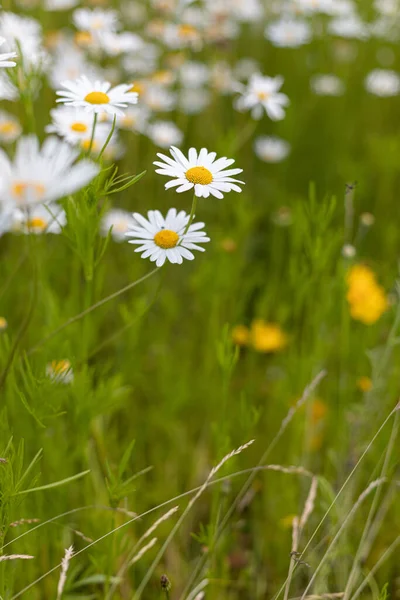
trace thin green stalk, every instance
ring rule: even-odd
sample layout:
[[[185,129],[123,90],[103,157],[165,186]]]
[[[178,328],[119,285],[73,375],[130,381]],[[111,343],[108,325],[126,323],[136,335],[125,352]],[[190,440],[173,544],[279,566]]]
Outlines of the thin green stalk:
[[[376,513],[376,512],[381,495],[381,487],[378,487],[375,493],[361,538],[356,554],[354,558],[352,568],[344,592],[344,600],[349,600],[355,580],[358,576],[360,571],[360,561],[361,557],[365,558],[365,545],[371,529],[372,522]],[[384,461],[380,475],[380,478],[386,478],[388,473],[389,463],[391,458],[398,432],[400,413],[396,412],[395,418],[393,424],[391,435],[385,454]]]
[[[191,210],[188,222],[186,226],[184,231],[183,236],[186,235],[192,223],[195,216],[195,213],[197,205],[197,197],[195,193],[194,192],[192,203]]]
[[[98,117],[98,113],[94,113],[93,124],[92,129],[91,136],[88,149],[87,152],[87,156],[90,156],[92,150],[94,139],[96,126]]]
[[[354,474],[376,440],[390,419],[399,407],[395,407],[386,418],[377,431],[369,443],[346,479],[325,512],[322,518],[310,538],[302,552],[298,557],[298,560],[295,569],[300,562],[313,541],[339,498]],[[286,587],[286,579],[285,581],[272,600],[277,600]]]
[[[27,351],[27,356],[33,353],[63,330],[70,325],[74,323],[93,311],[130,290],[149,278],[160,269],[157,267],[142,277],[99,301],[94,304],[80,313],[69,319],[63,324],[41,340],[34,346]]]
[[[298,409],[302,407],[306,401],[312,394],[326,374],[325,369],[318,374],[304,390],[302,396],[295,406],[291,408],[282,423],[278,432],[271,442],[258,463],[256,468],[250,475],[244,484],[233,502],[226,513],[221,523],[215,536],[213,545],[209,547],[193,570],[191,576],[180,597],[183,600],[188,594],[196,578],[203,568],[210,554],[214,549],[232,515],[250,488],[257,474],[257,467],[261,467],[266,461],[292,420]]]
[[[115,130],[116,124],[116,115],[114,115],[112,126],[112,127],[108,136],[98,156],[97,161],[99,162],[109,143],[112,137]]]
[[[400,536],[398,536],[391,545],[387,549],[380,558],[370,571],[363,581],[352,596],[352,600],[357,600],[357,599],[363,591],[365,587],[369,584],[369,582],[373,577],[375,573],[385,561],[396,549],[400,544]]]

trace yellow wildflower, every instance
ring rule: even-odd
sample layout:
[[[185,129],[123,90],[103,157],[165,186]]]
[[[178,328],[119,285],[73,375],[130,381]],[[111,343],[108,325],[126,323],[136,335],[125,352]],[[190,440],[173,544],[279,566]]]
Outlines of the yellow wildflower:
[[[7,329],[8,325],[7,321],[4,317],[0,317],[0,332],[5,331],[3,330]]]
[[[261,319],[257,319],[252,322],[250,335],[252,347],[258,352],[269,353],[282,350],[287,344],[287,335],[282,330],[279,325],[272,323],[268,323]]]
[[[372,388],[372,380],[367,376],[361,376],[357,381],[357,388],[364,393],[370,391]]]
[[[346,297],[350,307],[350,313],[353,319],[358,320],[366,324],[374,324],[388,308],[388,301],[384,289],[377,283],[375,275],[372,270],[363,265],[355,265],[350,270],[347,276],[348,292]]]

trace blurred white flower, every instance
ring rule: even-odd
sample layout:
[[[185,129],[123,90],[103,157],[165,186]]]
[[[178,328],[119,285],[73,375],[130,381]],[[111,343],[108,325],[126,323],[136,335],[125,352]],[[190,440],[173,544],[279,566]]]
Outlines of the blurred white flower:
[[[300,12],[304,14],[308,14],[321,13],[330,15],[343,14],[343,10],[347,12],[345,14],[354,9],[350,0],[345,0],[342,3],[341,0],[294,0],[294,7],[296,12]]]
[[[50,67],[48,76],[51,85],[53,89],[58,89],[62,81],[69,80],[74,80],[83,75],[93,79],[100,79],[101,75],[100,68],[89,63],[86,58],[84,52],[69,40],[62,40],[56,47],[53,57],[53,61]]]
[[[145,89],[141,99],[145,104],[150,109],[155,112],[167,112],[171,111],[175,108],[176,104],[176,94],[166,89],[162,86],[155,84],[151,84]]]
[[[113,56],[117,56],[121,54],[130,52],[135,53],[143,50],[144,42],[140,36],[131,32],[116,33],[112,31],[106,31],[99,34],[99,42],[104,52],[108,55]]]
[[[385,16],[389,16],[398,17],[400,8],[399,0],[374,0],[374,7],[376,11]]]
[[[14,67],[16,65],[15,61],[10,60],[10,59],[18,57],[17,56],[16,52],[9,52],[7,53],[0,53],[0,68]],[[0,37],[0,46],[2,46],[6,41],[4,38]]]
[[[369,37],[369,33],[367,25],[361,21],[357,15],[348,15],[346,16],[340,16],[330,21],[328,28],[331,34],[341,37],[355,39],[365,39]]]
[[[312,77],[310,81],[310,85],[313,92],[318,95],[327,96],[339,96],[343,94],[345,89],[344,84],[340,78],[335,75],[331,74],[320,74]]]
[[[110,9],[104,10],[96,6],[94,9],[80,8],[75,10],[72,17],[74,25],[78,30],[96,35],[102,32],[115,32],[119,26],[118,12]]]
[[[179,71],[179,75],[183,86],[190,88],[199,88],[203,86],[209,79],[210,75],[210,71],[209,67],[205,64],[201,62],[189,61],[184,62]]]
[[[148,75],[155,71],[160,53],[160,49],[155,46],[154,44],[146,42],[143,47],[141,53],[124,55],[122,58],[122,65],[126,72],[137,78],[138,75]]]
[[[68,106],[81,107],[87,112],[96,113],[106,113],[112,115],[123,115],[121,108],[125,108],[130,104],[137,104],[138,93],[130,91],[132,86],[128,84],[122,84],[112,88],[110,83],[105,81],[97,81],[91,82],[86,76],[82,76],[74,81],[64,81],[61,85],[66,89],[55,92],[59,97],[56,102],[61,102]]]
[[[50,203],[46,205],[38,205],[30,206],[28,210],[16,209],[13,215],[13,230],[27,234],[29,233],[38,234],[48,233],[55,234],[59,234],[62,228],[66,223],[66,215],[63,209],[55,203]]]
[[[9,203],[0,202],[0,237],[5,233],[12,230],[13,221],[14,207]],[[1,329],[1,316],[0,318],[0,331]],[[1,187],[0,190],[1,192]]]
[[[126,240],[126,234],[130,226],[132,226],[132,215],[130,212],[116,208],[112,208],[103,217],[101,225],[101,231],[102,235],[106,236],[112,227],[111,236],[115,242],[121,242]]]
[[[34,67],[41,70],[45,67],[47,59],[47,54],[43,48],[42,32],[40,24],[34,18],[21,16],[11,12],[2,11],[0,14],[0,37],[6,39],[2,43],[8,52],[21,53],[24,61],[25,68],[29,68]]]
[[[0,150],[0,187],[3,202],[19,208],[24,208],[33,204],[46,203],[62,198],[77,191],[88,184],[99,173],[99,166],[85,159],[74,164],[79,155],[79,151],[72,148],[69,144],[54,137],[48,137],[40,148],[36,135],[22,137],[18,140],[13,163],[8,157],[3,150]]]
[[[148,126],[147,131],[147,136],[151,139],[154,144],[163,148],[168,148],[173,145],[180,145],[183,140],[183,132],[171,121],[157,121]]]
[[[79,0],[45,0],[45,3],[44,3],[46,10],[51,11],[59,11],[68,10],[75,7],[79,2]]]
[[[71,362],[67,358],[62,360],[54,360],[47,364],[46,369],[46,375],[55,383],[59,383],[68,384],[72,382],[74,378]]]
[[[19,121],[15,116],[8,113],[4,111],[0,111],[0,142],[5,143],[12,143],[20,136],[22,132],[22,128]]]
[[[189,115],[197,114],[201,112],[210,104],[211,100],[211,96],[210,92],[206,89],[192,89],[182,89],[179,96],[179,107],[182,112]]]
[[[283,17],[283,18],[268,25],[265,30],[265,36],[274,46],[283,47],[295,48],[310,42],[312,37],[312,31],[308,22],[300,20]]]
[[[165,185],[165,189],[176,187],[178,193],[194,189],[195,196],[207,198],[210,194],[219,199],[223,198],[223,193],[231,191],[241,192],[241,188],[237,184],[244,184],[244,182],[231,178],[243,171],[239,168],[225,170],[234,163],[234,159],[220,158],[216,160],[216,153],[203,148],[198,153],[195,148],[189,148],[188,158],[176,147],[171,147],[170,152],[172,158],[160,153],[156,155],[165,162],[156,161],[152,164],[157,165],[156,173],[173,178]]]
[[[280,162],[286,158],[290,151],[290,144],[284,140],[277,137],[267,136],[261,136],[256,138],[254,144],[254,151],[259,159],[265,162],[272,163],[276,163]]]
[[[124,115],[117,118],[116,122],[118,127],[130,131],[135,131],[140,133],[144,133],[151,115],[151,111],[143,104],[136,105],[132,105],[127,108]]]
[[[279,91],[283,84],[284,78],[280,76],[274,77],[263,76],[259,74],[255,74],[250,77],[248,84],[241,97],[236,100],[236,108],[241,111],[251,110],[252,118],[259,119],[263,116],[263,109],[272,120],[282,120],[285,116],[285,112],[284,108],[289,105],[289,98],[284,94]]]
[[[191,260],[195,258],[192,250],[205,251],[199,244],[209,242],[210,238],[202,230],[204,223],[192,223],[185,234],[185,230],[190,218],[184,211],[177,212],[176,208],[170,208],[165,219],[159,211],[147,211],[148,220],[138,213],[132,213],[136,223],[127,232],[128,242],[140,246],[134,250],[142,253],[142,258],[148,258],[160,268],[166,260],[171,263],[182,264],[183,259]]]
[[[51,110],[50,113],[52,119],[52,123],[46,126],[45,131],[48,133],[56,133],[72,145],[81,144],[89,137],[90,138],[93,127],[93,114],[83,111],[82,108],[70,108],[63,105]],[[109,133],[109,126],[103,123],[99,123],[96,127],[98,136],[100,128],[105,128]]]
[[[398,95],[400,92],[400,78],[399,74],[392,70],[376,69],[371,72],[368,75],[365,79],[365,87],[369,93],[382,97],[389,97]]]
[[[0,71],[0,100],[5,100],[14,101],[19,98],[19,92],[8,76],[4,71]]]
[[[186,23],[182,23],[178,24],[174,23],[167,23],[164,29],[163,38],[164,43],[170,48],[174,49],[192,47],[199,49],[202,44],[202,36],[200,30],[192,24]]]

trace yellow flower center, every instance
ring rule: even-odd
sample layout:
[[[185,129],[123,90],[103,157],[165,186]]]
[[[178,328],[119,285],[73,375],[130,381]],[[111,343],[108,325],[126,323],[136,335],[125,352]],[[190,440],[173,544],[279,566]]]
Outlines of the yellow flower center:
[[[88,128],[86,124],[80,122],[76,122],[71,125],[71,129],[72,131],[81,133],[82,132],[86,132]]]
[[[178,31],[179,35],[183,38],[188,38],[193,36],[193,35],[197,34],[197,31],[195,27],[189,24],[183,24],[178,27]]]
[[[99,105],[103,104],[107,104],[111,101],[109,97],[106,93],[102,92],[94,91],[95,92],[91,92],[85,96],[84,100],[89,103]]]
[[[132,127],[135,123],[135,119],[131,116],[124,116],[121,120],[121,124],[122,126],[127,128]]]
[[[193,167],[188,170],[185,175],[188,181],[194,184],[209,185],[213,180],[213,176],[211,172],[206,168],[201,166],[196,166],[198,167]]]
[[[138,93],[139,95],[143,93],[144,91],[144,86],[142,83],[138,82],[134,83],[133,83],[131,87],[128,91],[129,92]]]
[[[257,96],[260,101],[264,101],[267,100],[270,95],[269,93],[264,91],[261,91],[257,93]]]
[[[75,34],[75,40],[78,45],[90,45],[92,42],[93,38],[90,32],[86,31],[80,31]]]
[[[13,184],[11,190],[12,194],[19,200],[25,200],[28,193],[32,192],[36,200],[38,200],[42,198],[45,192],[45,188],[42,184],[33,182],[17,182]]]
[[[154,241],[156,245],[164,249],[174,248],[177,244],[179,240],[179,236],[176,232],[169,230],[160,230],[154,237]]]
[[[57,374],[61,374],[65,373],[71,368],[71,364],[69,360],[65,359],[66,360],[62,360],[56,361],[58,360],[53,360],[51,363],[51,367],[53,371]]]
[[[170,71],[166,70],[162,70],[164,71],[159,71],[154,73],[152,77],[153,81],[154,81],[161,84],[168,84],[172,82],[173,78],[173,74]]]
[[[10,133],[14,133],[16,130],[16,124],[10,121],[7,121],[0,124],[0,133],[8,134]]]
[[[86,139],[81,142],[81,147],[82,145],[83,150],[88,151],[90,147],[90,145],[91,139]],[[94,139],[92,145],[91,150],[92,152],[96,152],[99,148],[98,149],[98,144]]]
[[[37,229],[42,231],[43,230],[47,227],[47,222],[43,219],[39,217],[33,217],[32,219],[28,220],[26,224],[28,229]]]

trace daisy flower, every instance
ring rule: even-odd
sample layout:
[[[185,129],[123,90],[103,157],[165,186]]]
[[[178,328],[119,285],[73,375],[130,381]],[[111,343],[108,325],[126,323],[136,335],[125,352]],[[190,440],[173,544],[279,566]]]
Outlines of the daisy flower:
[[[178,193],[194,189],[195,196],[208,198],[210,194],[218,198],[223,198],[223,192],[227,192],[232,191],[241,192],[241,188],[237,184],[244,184],[244,182],[232,178],[232,176],[242,172],[239,168],[224,170],[236,161],[223,157],[216,160],[216,152],[208,152],[207,148],[202,148],[198,154],[195,148],[190,148],[187,159],[184,155],[178,148],[171,146],[170,153],[172,158],[160,153],[157,154],[164,162],[155,161],[154,163],[158,168],[156,173],[174,178],[165,185],[165,189],[176,187]]]
[[[74,81],[64,81],[61,85],[67,89],[55,92],[59,97],[56,102],[63,102],[65,105],[84,108],[85,112],[96,113],[106,113],[112,115],[123,116],[123,112],[120,108],[125,108],[130,104],[137,104],[138,94],[130,91],[133,85],[127,84],[122,84],[112,88],[110,83],[105,81],[98,81],[92,82],[84,75]]]
[[[282,120],[285,116],[284,108],[289,104],[289,99],[287,95],[279,92],[284,80],[283,77],[279,76],[273,78],[254,73],[250,78],[247,87],[244,91],[242,96],[236,101],[236,108],[241,111],[247,110],[251,110],[252,117],[255,119],[261,119],[264,110],[271,119],[275,121]]]
[[[93,32],[97,33],[102,32],[114,32],[119,28],[118,13],[114,10],[104,10],[97,7],[93,9],[79,8],[74,11],[72,19],[74,24],[78,30],[88,32]]]
[[[12,143],[20,136],[22,132],[22,128],[17,118],[14,116],[4,111],[0,111],[0,143]]]
[[[17,65],[14,61],[10,61],[10,59],[18,57],[16,56],[18,55],[14,52],[10,52],[6,53],[0,53],[0,68],[3,67],[13,67]],[[0,38],[0,46],[1,46],[6,42],[5,38],[1,37]]]
[[[311,39],[312,35],[312,31],[308,22],[300,20],[284,17],[278,21],[271,23],[266,27],[264,35],[272,44],[278,47],[283,47],[296,48],[308,43]]]
[[[389,97],[398,95],[400,92],[400,76],[395,71],[382,69],[375,69],[369,73],[365,79],[365,87],[369,93],[382,97]]]
[[[205,226],[202,222],[191,224],[185,234],[190,217],[183,211],[177,212],[176,208],[170,208],[165,219],[159,211],[147,211],[148,220],[138,213],[132,213],[136,222],[125,235],[130,238],[127,242],[140,246],[134,251],[142,253],[142,258],[150,258],[150,261],[155,262],[157,267],[161,267],[167,259],[170,263],[182,264],[183,259],[194,260],[194,255],[191,250],[205,251],[199,244],[211,241],[201,229]]]
[[[290,144],[284,140],[277,137],[269,136],[260,136],[255,139],[254,148],[256,154],[260,160],[270,163],[279,163],[287,157],[290,151]]]
[[[50,379],[55,383],[59,383],[68,384],[73,382],[74,376],[71,363],[67,358],[62,360],[53,360],[46,365],[46,376]]]
[[[73,145],[85,143],[88,138],[90,142],[93,125],[93,116],[79,108],[70,108],[63,106],[50,110],[52,121],[45,129],[47,133],[55,133],[62,137],[68,142]],[[97,138],[106,139],[110,129],[109,125],[102,123],[98,123],[95,132]]]
[[[63,226],[66,224],[66,215],[64,210],[54,202],[46,205],[38,205],[30,207],[29,210],[24,210],[16,209],[13,215],[13,230],[26,234],[31,233],[39,235],[45,233],[60,234]]]
[[[48,137],[40,148],[36,135],[21,137],[18,141],[13,162],[12,163],[4,151],[0,149],[0,187],[2,201],[22,209],[34,204],[47,203],[64,197],[77,191],[88,184],[99,173],[99,166],[86,159],[74,164],[79,155],[79,150],[75,150],[69,144],[54,137]]]

